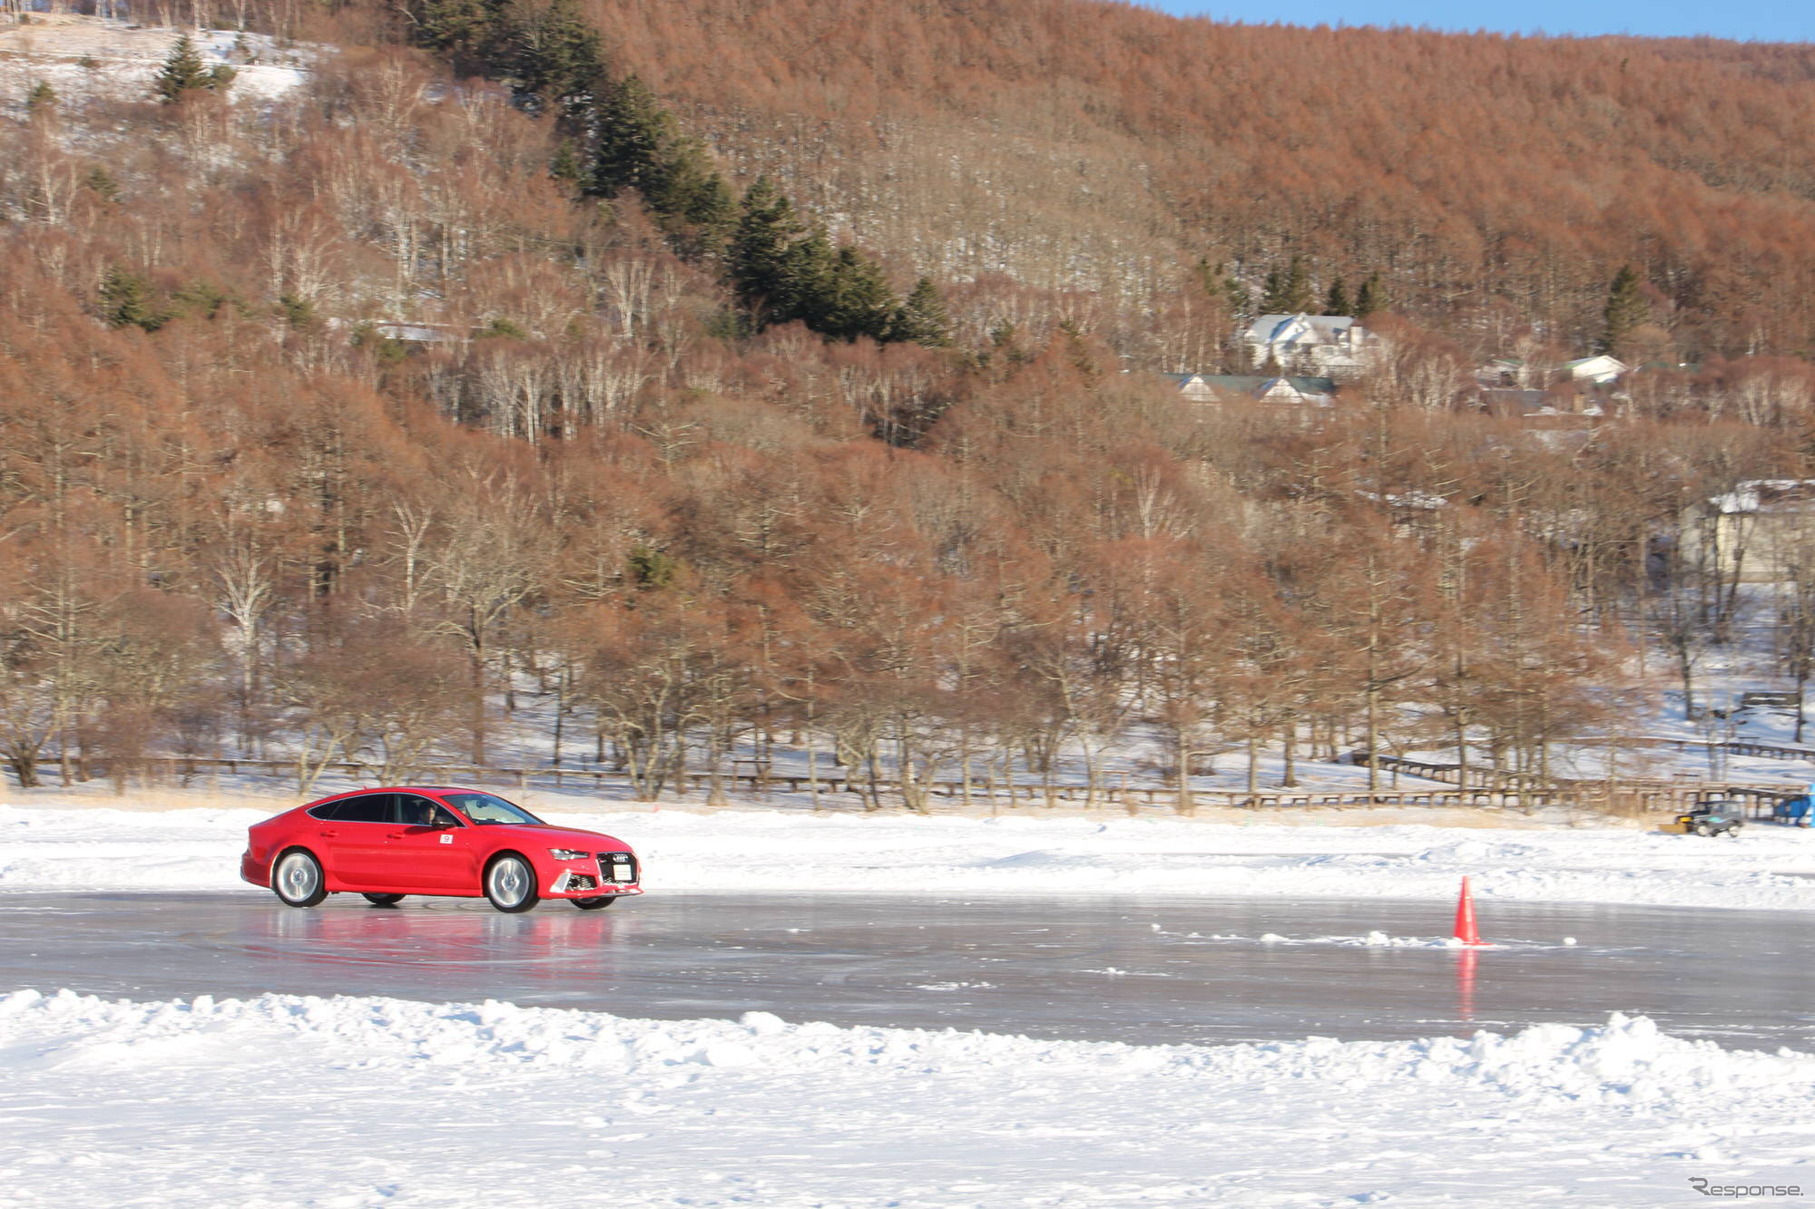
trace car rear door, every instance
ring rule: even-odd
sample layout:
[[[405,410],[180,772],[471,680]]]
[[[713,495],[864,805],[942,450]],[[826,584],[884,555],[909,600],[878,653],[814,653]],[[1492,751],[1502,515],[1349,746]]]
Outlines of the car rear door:
[[[476,830],[463,824],[444,806],[423,795],[397,793],[397,822],[385,830],[384,875],[400,890],[407,888],[429,891],[475,893],[479,884],[475,846]],[[451,825],[436,825],[438,820]]]
[[[335,818],[328,826],[336,831],[324,860],[332,876],[349,885],[370,890],[391,889],[387,882],[387,834],[395,828],[395,793],[368,793],[345,799],[336,805]]]

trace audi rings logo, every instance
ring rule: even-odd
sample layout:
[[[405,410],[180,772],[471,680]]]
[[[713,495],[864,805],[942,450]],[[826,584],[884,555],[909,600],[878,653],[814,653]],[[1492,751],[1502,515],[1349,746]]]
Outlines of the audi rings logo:
[[[1716,1184],[1703,1177],[1689,1177],[1688,1182],[1695,1191],[1705,1196],[1737,1198],[1772,1197],[1799,1197],[1803,1195],[1801,1188],[1796,1185],[1738,1184]]]

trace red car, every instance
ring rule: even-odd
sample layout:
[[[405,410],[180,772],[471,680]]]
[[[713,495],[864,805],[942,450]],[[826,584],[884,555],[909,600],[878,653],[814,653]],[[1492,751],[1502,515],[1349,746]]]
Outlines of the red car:
[[[620,896],[641,894],[639,861],[626,843],[602,833],[552,826],[501,797],[480,791],[445,787],[397,787],[357,791],[320,799],[251,826],[240,875],[251,884],[270,887],[286,905],[310,908],[333,892],[356,891],[376,905],[390,906],[410,894],[487,898],[499,911],[529,911],[542,897],[567,899],[583,910],[608,907]]]

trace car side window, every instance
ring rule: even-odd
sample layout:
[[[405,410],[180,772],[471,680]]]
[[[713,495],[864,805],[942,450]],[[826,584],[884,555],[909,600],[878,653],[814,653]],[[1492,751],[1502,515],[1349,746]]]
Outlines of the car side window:
[[[453,820],[450,814],[436,803],[423,797],[410,794],[396,795],[398,802],[398,822],[405,826],[420,826],[451,825]],[[437,819],[437,812],[445,818]]]
[[[391,823],[394,819],[393,799],[398,795],[375,793],[348,799],[339,804],[339,810],[336,816],[337,821],[354,822]]]
[[[337,801],[318,806],[307,812],[310,817],[320,821],[335,821],[341,818],[340,810],[346,803]]]

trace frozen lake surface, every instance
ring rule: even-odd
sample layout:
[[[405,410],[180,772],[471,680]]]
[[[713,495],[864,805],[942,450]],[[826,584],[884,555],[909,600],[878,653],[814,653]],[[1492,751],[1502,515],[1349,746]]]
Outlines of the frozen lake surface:
[[[1184,898],[914,898],[892,895],[658,894],[586,914],[552,902],[527,915],[500,915],[478,900],[414,899],[387,909],[344,894],[313,910],[288,909],[263,893],[27,894],[0,899],[0,991],[30,987],[145,999],[272,992],[388,996],[430,1001],[490,999],[669,1019],[735,1016],[748,1010],[845,1025],[951,1028],[1130,1043],[1212,1043],[1322,1035],[1351,1040],[1428,1037],[1541,1023],[1600,1024],[1612,1010],[1648,1015],[1669,1032],[1746,1048],[1815,1045],[1815,974],[1806,958],[1808,917],[1793,913],[1583,905],[1483,904],[1483,933],[1500,945],[1476,954],[1444,947],[1450,911],[1433,902]]]

